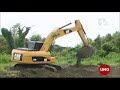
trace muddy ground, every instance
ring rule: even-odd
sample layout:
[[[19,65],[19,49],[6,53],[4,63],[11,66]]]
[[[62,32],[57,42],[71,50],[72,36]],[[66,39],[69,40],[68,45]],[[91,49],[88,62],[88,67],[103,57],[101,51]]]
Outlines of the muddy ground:
[[[99,66],[89,65],[81,65],[78,67],[71,65],[63,65],[60,67],[64,68],[62,70],[54,72],[49,70],[45,68],[26,68],[16,69],[12,68],[6,72],[0,72],[0,78],[120,78],[120,66],[116,66],[116,67],[111,66],[111,70],[109,74],[107,75],[101,75],[98,70]]]

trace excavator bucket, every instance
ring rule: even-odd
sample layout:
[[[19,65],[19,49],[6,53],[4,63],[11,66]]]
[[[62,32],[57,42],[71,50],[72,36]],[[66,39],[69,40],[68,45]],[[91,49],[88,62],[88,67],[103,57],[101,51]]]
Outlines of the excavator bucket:
[[[79,66],[81,60],[88,57],[92,56],[94,52],[94,49],[92,47],[85,45],[83,47],[79,49],[76,55],[77,59],[76,65]]]

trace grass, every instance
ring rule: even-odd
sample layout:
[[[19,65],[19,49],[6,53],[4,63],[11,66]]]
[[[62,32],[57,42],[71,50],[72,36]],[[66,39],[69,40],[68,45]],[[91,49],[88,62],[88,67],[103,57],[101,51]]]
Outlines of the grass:
[[[62,60],[58,60],[57,59],[56,64],[67,64],[74,65],[76,63],[76,59],[64,60],[66,59],[60,59]]]
[[[16,64],[12,62],[8,62],[10,63],[4,63],[0,64],[0,72],[7,72],[10,66],[11,67],[15,65]]]
[[[1,53],[3,54],[0,54],[0,64],[3,63],[1,64],[9,63],[11,60],[11,55],[5,53]]]
[[[113,65],[120,65],[120,53],[110,52],[112,53],[110,53],[105,57],[103,58],[96,55],[83,60],[81,63],[83,64],[94,65],[106,64]]]
[[[103,64],[116,65],[120,65],[120,53],[110,52],[107,56],[103,57],[101,57],[97,55],[92,56],[92,57],[87,58],[81,61],[81,64],[88,65],[99,65]],[[70,64],[71,65],[76,64],[76,58],[75,57],[71,58],[72,57],[65,57],[67,56],[63,57],[65,56],[60,56],[56,55],[56,59],[57,59],[56,63],[59,64]]]
[[[106,57],[100,57],[96,55],[93,56],[85,59],[82,61],[81,60],[81,64],[90,65],[99,65],[103,64],[116,65],[120,65],[120,53],[118,53],[113,52],[109,53]],[[9,67],[16,65],[15,64],[15,62],[11,62],[10,58],[11,60],[11,55],[10,55],[3,53],[4,54],[0,54],[0,72],[3,71],[7,71]],[[72,56],[68,55],[70,56],[66,55],[67,56],[58,55],[56,52],[56,55],[54,55],[56,58],[56,64],[67,64],[72,65],[76,64],[76,58],[75,57],[71,55]]]
[[[58,56],[57,54],[56,59],[56,64],[68,64],[72,65],[75,64],[76,60],[77,59],[65,56]]]
[[[13,66],[14,64],[15,63],[11,62],[11,55],[5,53],[1,53],[0,56],[0,72],[5,71],[7,71],[9,67]]]

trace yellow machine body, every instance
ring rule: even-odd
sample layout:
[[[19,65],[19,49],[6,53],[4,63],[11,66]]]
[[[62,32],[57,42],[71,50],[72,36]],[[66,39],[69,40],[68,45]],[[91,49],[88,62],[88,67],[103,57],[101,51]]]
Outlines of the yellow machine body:
[[[45,40],[43,44],[39,50],[22,49],[13,49],[12,51],[12,55],[11,60],[19,63],[34,64],[39,64],[37,63],[44,64],[51,63],[55,63],[56,61],[55,57],[52,57],[50,52],[48,51],[54,40],[60,37],[76,31],[77,31],[78,34],[82,40],[85,46],[86,45],[91,46],[84,30],[82,25],[79,20],[75,20],[75,26],[70,28],[63,29],[63,27],[67,26],[66,25],[57,29],[52,31]],[[69,24],[71,24],[70,22]]]
[[[56,57],[52,57],[50,53],[51,52],[41,51],[31,51],[27,50],[13,49],[12,52],[12,61],[14,61],[20,63],[27,63],[31,64],[35,63],[33,64],[44,63],[54,63],[56,59],[54,58]]]

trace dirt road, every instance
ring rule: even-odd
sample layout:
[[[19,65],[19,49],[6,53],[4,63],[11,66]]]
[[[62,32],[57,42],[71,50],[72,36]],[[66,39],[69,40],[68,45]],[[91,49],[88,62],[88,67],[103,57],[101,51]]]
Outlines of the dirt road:
[[[29,68],[21,69],[17,70],[13,69],[8,70],[8,72],[0,72],[0,78],[120,78],[120,66],[116,66],[116,67],[111,66],[111,70],[109,74],[107,75],[101,75],[98,70],[98,66],[90,65],[81,65],[78,67],[77,67],[70,65],[64,65],[63,68],[64,69],[59,71],[53,72],[44,68]]]

